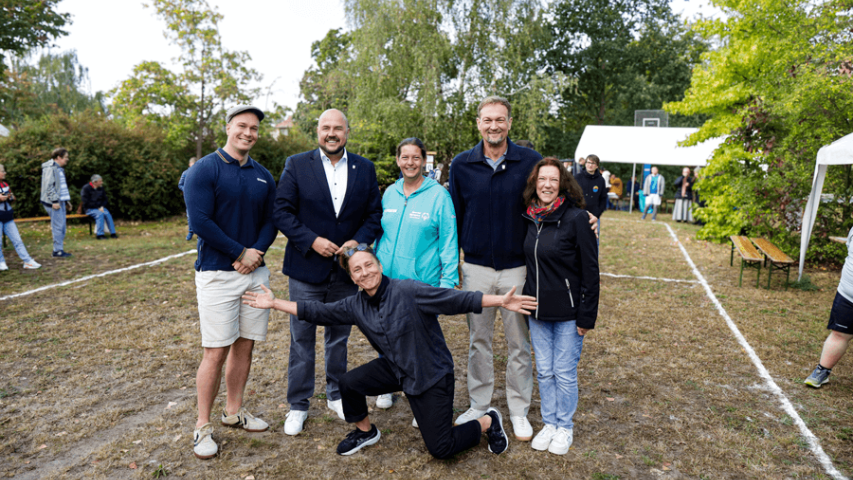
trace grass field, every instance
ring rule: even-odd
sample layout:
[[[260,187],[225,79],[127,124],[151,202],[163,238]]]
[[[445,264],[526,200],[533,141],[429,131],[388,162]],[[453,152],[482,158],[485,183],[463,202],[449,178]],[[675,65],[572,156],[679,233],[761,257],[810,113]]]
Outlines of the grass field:
[[[376,477],[485,479],[526,478],[626,479],[637,478],[829,478],[699,284],[603,276],[599,323],[586,339],[580,366],[580,398],[572,449],[563,457],[537,451],[511,437],[509,451],[496,457],[482,445],[443,462],[431,458],[415,428],[407,402],[401,397],[390,410],[373,412],[372,420],[383,433],[381,442],[350,457],[338,457],[333,450],[350,428],[325,407],[322,344],[318,343],[316,391],[304,432],[295,437],[284,436],[281,427],[288,409],[285,401],[289,328],[287,315],[273,312],[267,342],[257,343],[245,406],[276,428],[258,435],[217,427],[221,456],[200,462],[191,453],[192,428],[196,418],[195,375],[201,356],[192,254],[155,265],[88,280],[0,302],[0,475],[25,479],[58,478],[156,478],[163,475],[192,478],[372,478]],[[769,291],[754,287],[755,271],[744,273],[744,287],[737,288],[738,268],[729,266],[729,247],[695,240],[696,227],[668,222],[723,306],[841,473],[853,475],[853,357],[845,357],[834,370],[831,383],[816,391],[801,384],[819,358],[829,312],[840,271],[806,271],[819,291],[783,290],[780,277]],[[166,221],[118,225],[120,239],[96,242],[85,225],[71,225],[66,247],[75,257],[53,260],[47,225],[19,227],[31,255],[44,265],[39,271],[24,271],[13,249],[3,250],[11,270],[0,274],[0,297],[185,252],[195,244],[185,241],[185,218]],[[663,222],[638,222],[639,215],[608,211],[601,242],[602,273],[696,281],[695,277]],[[441,318],[443,330],[456,363],[456,408],[461,412],[469,406],[466,388],[467,327],[463,316]],[[504,386],[506,348],[499,325],[495,341],[496,388],[493,405],[507,414]],[[285,239],[279,238],[267,256],[275,292],[285,297],[288,283],[280,271]],[[354,331],[349,344],[350,368],[367,362],[376,355],[362,335]],[[536,431],[542,427],[536,387],[529,417]],[[224,386],[213,415],[219,415],[224,401]]]

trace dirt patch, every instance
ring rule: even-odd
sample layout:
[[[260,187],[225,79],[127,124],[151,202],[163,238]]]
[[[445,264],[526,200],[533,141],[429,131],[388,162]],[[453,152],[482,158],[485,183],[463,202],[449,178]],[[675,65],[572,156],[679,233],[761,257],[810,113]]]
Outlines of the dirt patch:
[[[258,344],[247,390],[247,407],[275,427],[266,434],[249,434],[219,427],[215,435],[223,454],[207,462],[192,457],[191,438],[195,415],[195,374],[200,356],[192,255],[152,267],[89,281],[80,288],[63,287],[1,304],[0,336],[0,419],[0,475],[28,478],[149,478],[158,471],[189,478],[326,478],[370,478],[400,474],[405,478],[825,478],[823,471],[771,394],[698,284],[603,277],[599,326],[586,339],[580,367],[580,397],[573,448],[563,457],[535,451],[511,438],[509,451],[497,457],[481,445],[445,461],[432,459],[411,423],[412,415],[404,396],[390,410],[373,412],[372,421],[384,432],[380,443],[346,459],[333,451],[350,428],[325,408],[321,342],[317,346],[316,392],[304,433],[292,438],[283,434],[289,328],[287,315],[273,313],[267,342]],[[693,225],[670,224],[722,303],[842,473],[853,474],[853,433],[848,429],[853,411],[853,378],[846,357],[833,372],[832,382],[818,392],[801,384],[819,356],[838,272],[808,272],[822,291],[810,292],[757,289],[753,286],[737,287],[737,267],[729,267],[729,247],[697,241]],[[609,211],[602,238],[602,271],[617,274],[693,280],[689,267],[662,225],[618,221],[640,218]],[[92,273],[165,256],[186,250],[184,224],[178,221],[140,226],[139,233],[125,234],[121,250],[82,251],[71,260],[87,265]],[[463,315],[440,319],[456,365],[456,409],[467,409],[467,328]],[[493,406],[507,413],[504,372],[507,352],[501,325],[497,325],[495,343],[496,386]],[[376,357],[363,335],[354,331],[349,344],[350,368]],[[536,384],[529,417],[536,430],[542,427]],[[271,283],[279,296],[286,295],[287,279],[275,272]],[[282,251],[273,249],[267,259],[273,273],[280,269]],[[20,289],[27,282],[22,271],[1,278]],[[52,279],[79,276],[76,268],[56,272],[43,269]],[[213,413],[218,416],[224,402],[224,386]],[[150,253],[149,245],[159,245],[158,257]]]

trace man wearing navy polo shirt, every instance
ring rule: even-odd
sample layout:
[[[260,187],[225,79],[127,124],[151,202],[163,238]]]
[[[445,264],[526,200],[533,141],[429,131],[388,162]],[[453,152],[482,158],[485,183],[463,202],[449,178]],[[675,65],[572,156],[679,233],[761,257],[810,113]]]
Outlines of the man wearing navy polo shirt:
[[[259,433],[268,429],[268,423],[253,416],[242,406],[244,389],[249,375],[254,342],[266,340],[269,311],[241,305],[241,297],[246,291],[262,292],[261,285],[269,286],[269,271],[264,264],[263,255],[275,239],[277,233],[272,216],[275,197],[275,183],[271,174],[247,154],[257,140],[259,125],[264,116],[261,110],[252,106],[238,106],[229,110],[226,116],[227,142],[225,146],[204,157],[189,171],[185,186],[185,196],[191,229],[198,237],[198,258],[195,264],[197,295],[204,355],[197,375],[198,417],[194,434],[194,454],[201,459],[212,458],[218,451],[218,447],[211,437],[213,430],[210,420],[211,410],[219,388],[223,364],[227,363],[225,374],[227,389],[226,405],[221,418],[222,425]]]

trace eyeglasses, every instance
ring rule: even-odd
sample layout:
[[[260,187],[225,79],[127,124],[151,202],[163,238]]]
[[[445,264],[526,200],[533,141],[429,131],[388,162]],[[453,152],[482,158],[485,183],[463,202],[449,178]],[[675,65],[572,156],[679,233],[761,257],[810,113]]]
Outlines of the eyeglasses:
[[[370,248],[368,244],[361,243],[354,247],[344,252],[347,257],[352,257],[355,253],[368,250]]]

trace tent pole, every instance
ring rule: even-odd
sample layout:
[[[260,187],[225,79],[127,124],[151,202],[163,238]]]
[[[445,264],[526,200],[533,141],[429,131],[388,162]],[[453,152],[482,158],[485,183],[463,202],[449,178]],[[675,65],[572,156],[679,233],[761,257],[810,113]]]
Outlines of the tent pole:
[[[636,179],[636,163],[633,164],[632,183],[632,187],[630,195],[629,206],[629,214],[631,214],[633,210],[633,201],[636,182],[635,177]]]

